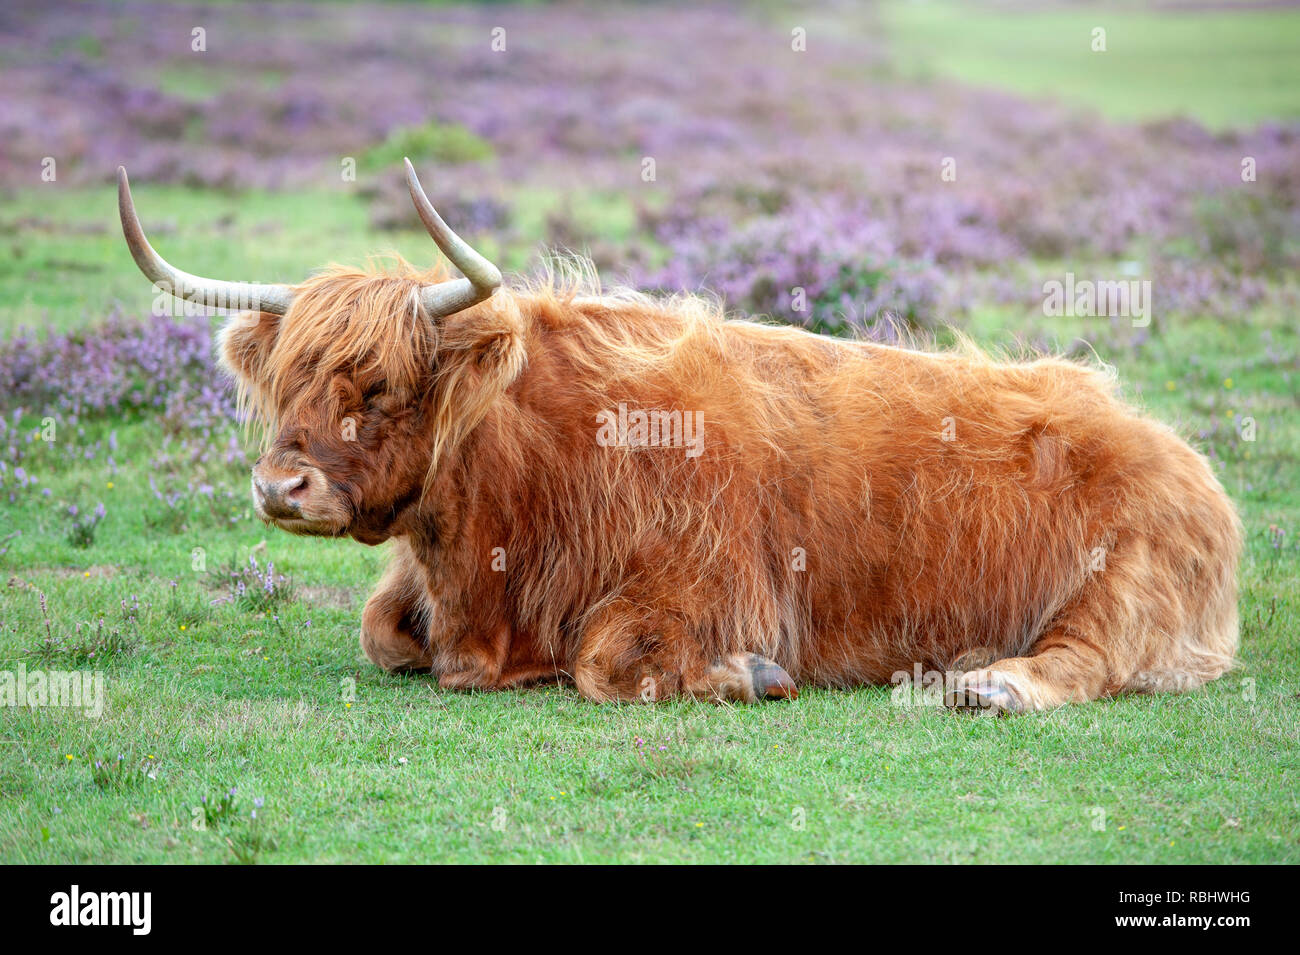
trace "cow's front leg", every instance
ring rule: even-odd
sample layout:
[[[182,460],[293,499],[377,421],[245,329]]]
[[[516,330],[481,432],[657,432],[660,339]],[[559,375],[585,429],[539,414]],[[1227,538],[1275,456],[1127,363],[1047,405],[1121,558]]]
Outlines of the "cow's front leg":
[[[717,701],[753,702],[771,698],[796,698],[798,690],[788,673],[775,662],[756,653],[738,652],[710,658],[679,621],[663,615],[648,615],[629,601],[615,600],[596,613],[583,632],[572,676],[581,694],[594,701],[632,701],[655,702],[680,695]]]
[[[443,688],[463,690],[474,689],[495,689],[499,686],[509,653],[511,632],[507,623],[501,622],[481,630],[463,635],[444,651],[439,652],[436,663],[439,674],[439,683]]]
[[[398,547],[385,573],[363,610],[360,638],[361,647],[366,656],[378,666],[391,672],[414,671],[428,671],[433,665],[429,644],[427,596],[420,569],[406,548]]]

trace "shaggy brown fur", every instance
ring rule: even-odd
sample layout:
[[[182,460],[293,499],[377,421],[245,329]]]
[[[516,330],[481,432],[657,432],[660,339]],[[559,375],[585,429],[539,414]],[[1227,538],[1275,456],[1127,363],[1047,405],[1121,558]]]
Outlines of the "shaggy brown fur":
[[[418,312],[417,288],[440,277],[400,267],[384,272],[332,269],[300,285],[287,315],[243,314],[223,332],[222,356],[274,437],[257,466],[262,478],[305,475],[300,517],[276,521],[296,533],[347,534],[370,545],[394,538],[391,565],[363,613],[361,641],[367,656],[385,669],[432,669],[445,686],[495,688],[542,680],[570,680],[591,700],[701,696],[742,700],[794,694],[793,684],[850,685],[888,682],[901,672],[967,670],[949,690],[950,701],[1012,710],[1047,707],[1126,691],[1186,689],[1223,674],[1237,648],[1236,569],[1241,532],[1235,512],[1204,459],[1173,432],[1117,401],[1109,374],[1057,358],[1002,363],[971,350],[939,354],[822,337],[792,328],[724,320],[715,306],[690,296],[658,301],[626,292],[584,296],[574,283],[555,281],[501,291],[483,303],[434,323]],[[602,424],[620,409],[693,413],[699,449],[598,441]]]

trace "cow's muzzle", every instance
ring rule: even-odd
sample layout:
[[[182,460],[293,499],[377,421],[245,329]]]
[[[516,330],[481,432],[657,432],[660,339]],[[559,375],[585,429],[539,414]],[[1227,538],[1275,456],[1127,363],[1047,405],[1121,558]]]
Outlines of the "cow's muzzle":
[[[288,473],[259,465],[254,468],[252,478],[252,488],[255,507],[260,517],[267,520],[296,519],[303,517],[303,503],[310,491],[310,476],[304,472]]]

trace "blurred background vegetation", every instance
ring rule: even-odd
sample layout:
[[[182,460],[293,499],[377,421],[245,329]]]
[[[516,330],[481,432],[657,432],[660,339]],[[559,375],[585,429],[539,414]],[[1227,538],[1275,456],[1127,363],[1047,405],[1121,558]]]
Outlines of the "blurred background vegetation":
[[[430,179],[447,219],[514,268],[526,268],[544,246],[588,252],[609,278],[647,288],[710,288],[736,307],[831,329],[863,328],[885,311],[929,327],[962,321],[973,307],[1035,307],[1044,273],[1124,266],[1156,281],[1161,317],[1231,311],[1285,294],[1273,280],[1294,273],[1300,234],[1298,7],[1223,3],[1142,4],[889,2],[740,7],[384,4],[164,5],[61,3],[8,5],[3,15],[0,186],[7,194],[6,233],[43,235],[49,245],[13,241],[0,283],[7,323],[62,327],[94,318],[108,299],[135,308],[144,299],[115,241],[107,189],[117,164],[129,166],[164,248],[196,269],[290,281],[333,258],[354,260],[381,246],[420,256],[397,165],[408,153]],[[790,288],[806,288],[813,309],[793,310]],[[1255,160],[1256,181],[1242,183],[1243,158]],[[46,157],[57,163],[55,182],[40,179]],[[645,158],[655,160],[654,182],[641,176]],[[76,229],[53,224],[80,210]],[[956,178],[940,179],[946,157]]]

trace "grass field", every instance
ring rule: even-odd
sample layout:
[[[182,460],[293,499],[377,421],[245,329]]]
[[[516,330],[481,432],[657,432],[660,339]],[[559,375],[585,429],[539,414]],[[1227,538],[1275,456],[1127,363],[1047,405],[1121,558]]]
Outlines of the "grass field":
[[[1300,117],[1300,104],[1293,92],[1300,81],[1300,58],[1295,54],[1300,33],[1300,8],[1257,10],[1244,16],[1230,5],[1211,4],[1173,16],[1134,5],[1019,4],[1010,8],[948,0],[892,0],[883,5],[883,19],[897,41],[893,49],[900,68],[914,76],[945,75],[975,84],[1000,87],[1033,96],[1051,96],[1126,120],[1150,120],[1176,116],[1193,117],[1212,129],[1242,129],[1264,120]],[[1094,31],[1104,29],[1104,49],[1094,50]]]
[[[356,643],[360,610],[384,563],[386,547],[297,538],[264,527],[251,516],[246,462],[198,453],[206,445],[146,411],[84,416],[42,441],[43,414],[6,415],[7,479],[18,462],[33,481],[0,496],[0,671],[101,671],[106,705],[98,719],[69,708],[0,707],[0,862],[946,862],[1213,863],[1300,862],[1300,328],[1285,298],[1235,314],[1159,318],[1145,342],[1115,334],[1099,356],[1116,366],[1128,397],[1178,427],[1211,455],[1248,531],[1242,577],[1240,667],[1199,692],[1104,701],[1012,718],[987,718],[895,703],[888,688],[804,691],[797,702],[743,707],[682,703],[594,707],[566,687],[491,694],[444,693],[430,677],[385,675],[363,658]],[[157,249],[180,266],[220,276],[291,281],[316,266],[394,247],[418,262],[430,254],[427,236],[372,229],[363,203],[348,191],[229,192],[136,184],[136,199]],[[53,330],[91,328],[112,309],[144,315],[152,298],[119,237],[110,187],[17,191],[0,212],[0,343],[22,326]],[[993,57],[1014,89],[1065,94],[1088,85],[1044,39],[1023,57],[1010,13],[974,35],[926,4],[888,14],[902,52],[940,44],[960,78],[981,83]],[[1259,98],[1285,67],[1230,28],[1215,32],[1228,63],[1251,62],[1225,81],[1199,70],[1197,112],[1207,123],[1295,115],[1296,95]],[[979,305],[963,318],[964,331],[993,349],[1039,339],[1064,347],[1099,319],[1053,319],[1020,307]],[[525,262],[556,197],[538,191],[518,198],[516,242],[490,252],[516,268]],[[1136,83],[1133,116],[1182,109],[1173,83]],[[596,228],[632,228],[626,207],[597,198],[586,214]],[[288,578],[265,590],[245,571],[251,558]],[[1166,66],[1181,71],[1187,51],[1175,45]],[[1112,56],[1123,56],[1122,29],[1111,30]],[[1243,440],[1239,421],[1253,418],[1257,439]],[[1255,20],[1254,39],[1283,30]],[[1082,25],[1091,14],[1058,14]],[[105,517],[86,529],[97,503]]]

